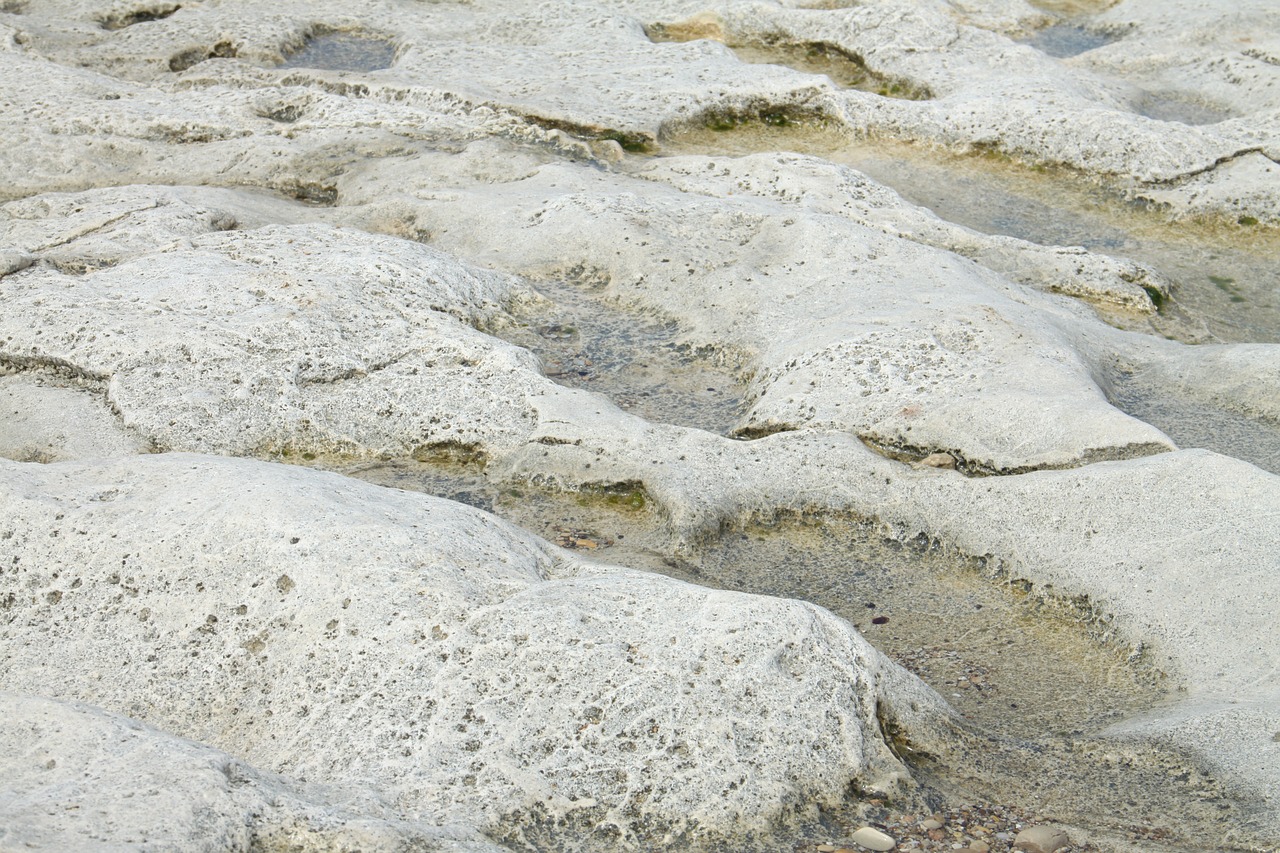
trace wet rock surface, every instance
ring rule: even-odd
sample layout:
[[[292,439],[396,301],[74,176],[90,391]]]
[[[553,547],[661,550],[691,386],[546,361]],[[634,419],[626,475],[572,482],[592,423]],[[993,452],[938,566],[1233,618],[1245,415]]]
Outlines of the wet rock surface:
[[[0,99],[12,116],[0,161],[0,457],[0,658],[13,726],[0,843],[388,849],[804,849],[1033,849],[1023,830],[1063,826],[1069,850],[1270,849],[1280,837],[1276,600],[1280,597],[1280,372],[1276,16],[1272,3],[718,2],[364,4],[358,17],[331,3],[0,3]],[[62,803],[108,817],[91,829]]]

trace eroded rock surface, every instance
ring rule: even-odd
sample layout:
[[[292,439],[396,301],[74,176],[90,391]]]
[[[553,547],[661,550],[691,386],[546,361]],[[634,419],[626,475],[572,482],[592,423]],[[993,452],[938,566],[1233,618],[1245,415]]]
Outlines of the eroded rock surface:
[[[247,461],[167,454],[94,465],[4,465],[4,682],[9,689],[92,703],[232,753],[255,766],[335,790],[330,799],[367,816],[469,824],[497,837],[650,844],[746,837],[839,800],[850,783],[887,792],[910,782],[882,739],[881,719],[928,735],[949,716],[940,698],[875,651],[843,621],[805,603],[706,590],[643,573],[586,564],[483,513],[445,501],[368,486],[336,475]]]
[[[363,5],[359,18],[331,3],[119,4],[0,3],[0,101],[14,120],[0,149],[0,457],[0,564],[5,688],[103,707],[10,696],[21,795],[2,803],[21,843],[127,843],[141,833],[234,847],[253,835],[303,847],[492,849],[492,842],[598,847],[744,842],[863,790],[909,790],[907,771],[883,740],[887,730],[943,751],[951,719],[938,698],[870,648],[849,625],[810,605],[717,592],[579,560],[482,513],[325,474],[175,451],[342,465],[378,461],[461,464],[493,486],[587,496],[626,491],[651,515],[662,560],[754,520],[847,514],[983,561],[995,577],[1073,605],[1096,632],[1168,674],[1178,701],[1112,727],[1106,736],[1191,753],[1247,805],[1246,847],[1280,839],[1276,620],[1280,477],[1220,454],[1179,450],[1168,434],[1119,408],[1124,382],[1250,421],[1269,442],[1280,423],[1280,349],[1261,343],[1189,346],[1106,325],[1094,308],[1131,330],[1178,299],[1178,285],[1153,266],[1073,246],[1040,245],[952,225],[852,169],[784,149],[788,134],[873,135],[1068,170],[1173,222],[1199,219],[1264,242],[1278,220],[1276,21],[1272,3],[1176,3],[869,2],[857,4],[671,1]],[[525,342],[558,288],[627,318],[665,323],[683,356],[713,362],[744,395],[728,435],[633,416],[602,395],[558,384]],[[144,765],[187,803],[149,813],[127,794],[85,788],[75,773],[126,780]],[[686,130],[759,133],[766,151],[741,157],[666,150]],[[376,69],[326,67],[311,49],[331,36],[377,53]],[[41,816],[62,795],[110,817],[95,841],[76,823]],[[193,828],[189,803],[208,803],[208,833]]]
[[[0,844],[13,849],[180,849],[198,851],[242,851],[268,849],[315,851],[349,848],[388,850],[497,851],[501,849],[467,826],[444,827],[396,819],[384,820],[347,814],[318,798],[310,802],[295,783],[257,770],[227,753],[168,734],[138,721],[77,702],[65,702],[7,692],[0,695],[6,725],[0,735],[6,756],[6,790],[0,797]]]

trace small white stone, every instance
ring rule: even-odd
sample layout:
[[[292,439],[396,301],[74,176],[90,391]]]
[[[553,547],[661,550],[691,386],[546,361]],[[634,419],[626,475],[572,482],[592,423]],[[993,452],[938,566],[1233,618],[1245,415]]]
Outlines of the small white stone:
[[[1070,839],[1064,831],[1048,826],[1033,826],[1022,830],[1016,837],[1014,846],[1015,850],[1025,851],[1025,853],[1052,853],[1070,844]]]
[[[936,452],[930,454],[922,459],[919,464],[925,467],[944,469],[955,469],[957,464],[956,459],[950,454],[943,452]]]
[[[892,837],[872,827],[862,827],[851,836],[852,840],[860,846],[873,851],[888,851],[894,849],[896,842]]]

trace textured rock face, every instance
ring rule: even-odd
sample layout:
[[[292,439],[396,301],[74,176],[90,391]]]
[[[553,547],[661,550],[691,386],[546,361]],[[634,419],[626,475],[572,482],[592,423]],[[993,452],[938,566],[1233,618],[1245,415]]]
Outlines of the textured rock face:
[[[1171,447],[1163,435],[1111,408],[1055,323],[1004,280],[954,255],[892,237],[848,217],[815,212],[798,217],[795,204],[777,200],[818,190],[809,176],[814,161],[760,157],[721,166],[710,158],[680,158],[644,173],[655,181],[674,171],[680,193],[548,167],[517,184],[478,189],[438,202],[404,199],[402,209],[439,232],[439,243],[531,276],[580,275],[607,287],[615,299],[682,320],[694,345],[758,353],[750,408],[738,428],[747,435],[804,427],[847,430],[881,446],[924,455],[932,449],[951,450],[981,471],[1067,466],[1084,460],[1142,455]],[[856,196],[847,203],[855,210],[901,212],[902,201],[864,201]],[[845,198],[840,179],[858,189],[857,173],[828,168],[836,200]],[[378,185],[352,188],[355,199],[377,195]],[[518,233],[534,238],[532,244],[505,238]],[[928,216],[903,217],[930,226]]]
[[[88,146],[125,174],[227,183],[227,175],[321,198],[346,158],[390,154],[410,139],[522,131],[502,114],[528,114],[543,122],[638,143],[714,116],[821,115],[848,128],[960,146],[992,146],[1029,161],[1062,163],[1107,178],[1172,206],[1175,215],[1207,212],[1275,220],[1278,182],[1222,166],[1251,157],[1263,175],[1277,176],[1269,144],[1254,118],[1271,124],[1280,86],[1271,43],[1257,34],[1274,32],[1274,8],[1265,0],[1231,5],[1231,25],[1220,25],[1222,4],[1182,4],[1170,15],[1160,3],[1125,3],[1089,23],[1098,33],[1124,37],[1076,58],[1061,60],[1010,39],[1050,23],[1052,18],[1024,4],[921,4],[881,0],[848,8],[812,9],[762,3],[639,2],[607,6],[584,3],[553,10],[499,2],[415,7],[410,15],[393,3],[366,3],[358,20],[342,10],[308,3],[278,3],[268,10],[243,2],[186,8],[131,26],[119,10],[88,1],[6,17],[5,77],[22,82],[6,93],[38,143],[4,152],[21,185],[48,188],[90,179],[75,154]],[[744,64],[718,42],[804,49],[816,45],[855,58],[872,73],[932,95],[925,101],[898,100],[838,87],[829,78],[773,65]],[[314,35],[335,28],[384,38],[396,48],[395,62],[353,90],[328,71],[272,67]],[[1237,120],[1197,127],[1160,118],[1168,104],[1206,100]],[[645,28],[686,32],[697,41],[654,44]],[[191,143],[192,150],[176,160],[160,152],[171,142]],[[345,152],[332,152],[333,118],[344,128]],[[359,96],[354,112],[323,90]],[[79,105],[73,121],[62,110],[69,101]],[[158,93],[181,82],[172,99]],[[66,71],[43,58],[84,69]]]
[[[585,565],[483,513],[448,502],[363,485],[339,476],[242,461],[165,454],[103,465],[5,466],[3,506],[5,571],[3,681],[10,689],[87,701],[231,752],[257,767],[340,790],[348,805],[375,817],[384,810],[429,822],[464,822],[510,838],[561,821],[598,842],[735,837],[840,798],[849,783],[891,791],[908,779],[881,739],[879,716],[927,734],[949,714],[939,698],[875,651],[844,622],[808,604],[701,589],[636,572]]]
[[[1113,406],[1116,374],[1270,430],[1280,422],[1280,353],[1267,343],[1190,346],[1106,326],[1096,306],[1140,327],[1177,288],[1152,266],[1074,246],[1039,245],[950,224],[850,168],[796,153],[667,156],[685,129],[759,131],[767,143],[869,134],[1076,170],[1112,194],[1155,204],[1165,220],[1207,217],[1234,240],[1277,223],[1280,123],[1275,3],[1130,0],[1065,20],[1017,0],[809,2],[363,3],[358,14],[331,2],[134,4],[0,2],[0,103],[9,121],[0,139],[0,457],[0,540],[0,684],[45,698],[8,697],[0,773],[20,787],[0,805],[1,844],[179,846],[494,850],[493,843],[669,846],[733,844],[861,790],[909,785],[884,729],[945,748],[946,707],[837,618],[806,604],[711,591],[578,560],[485,514],[328,475],[217,456],[317,462],[462,460],[493,486],[588,492],[621,485],[644,495],[668,557],[748,520],[841,512],[982,560],[1054,597],[1086,601],[1100,627],[1171,674],[1181,701],[1118,724],[1107,735],[1191,751],[1262,805],[1259,837],[1280,839],[1280,767],[1276,553],[1280,477],[1220,455],[1179,449],[1162,430]],[[556,287],[636,321],[666,322],[680,348],[733,367],[730,383],[745,389],[730,436],[629,415],[604,396],[556,383],[534,354],[502,339],[550,306]],[[390,67],[367,71],[296,67],[304,51],[334,34],[371,40]],[[880,85],[849,88],[793,59],[811,50]],[[96,839],[48,811],[62,797],[104,816]],[[1056,23],[1093,48],[1065,58],[1037,48]]]
[[[85,265],[109,264],[77,275],[61,271],[54,261],[7,276],[2,285],[10,308],[0,322],[7,345],[6,359],[15,369],[58,369],[100,383],[124,424],[159,447],[243,454],[266,451],[410,454],[420,445],[502,443],[504,433],[520,438],[530,411],[512,377],[535,372],[529,355],[478,333],[463,322],[482,323],[512,296],[510,280],[470,269],[451,258],[404,241],[336,231],[322,226],[274,227],[201,236],[117,264],[84,254],[110,240],[110,234],[77,249]]]
[[[308,798],[287,781],[258,771],[231,755],[163,732],[132,719],[80,704],[4,692],[0,697],[6,723],[0,735],[6,757],[6,790],[0,797],[0,843],[10,849],[178,849],[198,851],[242,851],[272,849],[311,851],[345,849],[473,851],[477,853],[502,850],[470,828],[355,816]]]
[[[453,443],[497,457],[525,442],[546,406],[535,398],[567,393],[544,380],[528,354],[474,330],[510,322],[502,306],[538,297],[509,278],[476,270],[427,247],[312,224],[228,231],[235,215],[156,192],[112,190],[10,203],[8,228],[16,243],[42,262],[8,275],[0,285],[10,308],[0,322],[10,364],[21,369],[61,369],[101,384],[124,424],[158,448],[235,453],[403,455]],[[826,213],[797,218],[793,206],[767,198],[726,201],[727,168],[696,185],[691,177],[716,164],[679,159],[682,193],[620,179],[587,181],[564,167],[538,169],[510,190],[450,193],[445,203],[413,204],[402,214],[441,234],[440,243],[543,278],[584,268],[605,279],[619,299],[684,320],[695,343],[728,352],[757,351],[751,406],[738,427],[746,435],[806,427],[846,430],[892,452],[950,451],[976,470],[1022,470],[1151,453],[1173,447],[1160,432],[1110,407],[1064,333],[1001,278],[953,255]],[[738,181],[768,187],[815,166],[757,158]],[[901,200],[859,205],[867,219],[883,208],[911,221]],[[176,215],[162,226],[157,206]]]

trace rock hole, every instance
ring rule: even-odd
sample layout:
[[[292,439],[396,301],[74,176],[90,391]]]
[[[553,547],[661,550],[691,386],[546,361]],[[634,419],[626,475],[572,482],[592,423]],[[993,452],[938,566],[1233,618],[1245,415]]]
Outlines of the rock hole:
[[[1055,58],[1067,58],[1079,55],[1104,46],[1116,40],[1112,35],[1092,30],[1080,24],[1066,23],[1057,23],[1037,31],[1027,38],[1022,40],[1023,43]]]
[[[654,422],[682,425],[726,435],[739,420],[745,388],[741,358],[725,352],[693,346],[683,340],[679,324],[667,319],[641,315],[615,307],[607,298],[609,283],[607,275],[574,267],[564,273],[564,279],[537,282],[537,291],[551,303],[513,308],[520,325],[495,329],[489,332],[534,352],[541,360],[544,374],[560,385],[603,393],[617,406]]]
[[[1191,126],[1201,126],[1215,124],[1234,117],[1232,111],[1201,100],[1180,96],[1175,93],[1168,93],[1148,91],[1134,104],[1134,111],[1143,116],[1162,121],[1179,123]]]
[[[127,12],[116,12],[99,19],[99,23],[102,28],[108,30],[118,30],[141,23],[156,21],[168,18],[182,7],[178,4],[161,4],[137,8]]]
[[[318,181],[309,181],[297,180],[280,187],[280,191],[298,200],[311,205],[328,207],[336,205],[338,200],[338,191],[335,185]]]
[[[302,105],[294,104],[281,104],[276,106],[261,110],[258,114],[262,117],[279,123],[290,124],[300,119],[305,114],[305,109]]]
[[[369,72],[389,68],[394,62],[397,50],[395,43],[381,36],[360,32],[329,30],[317,28],[309,32],[300,48],[287,52],[280,68],[306,68],[320,70]]]
[[[487,454],[482,446],[454,440],[447,440],[422,444],[415,447],[411,455],[414,460],[428,464],[467,468],[483,468],[488,460]]]
[[[235,58],[238,54],[238,49],[232,42],[222,41],[209,48],[201,47],[191,48],[180,52],[172,56],[169,62],[169,70],[176,73],[181,72],[209,59],[218,58]]]

